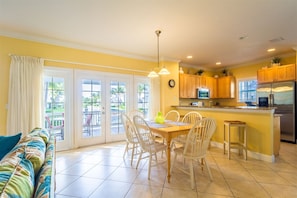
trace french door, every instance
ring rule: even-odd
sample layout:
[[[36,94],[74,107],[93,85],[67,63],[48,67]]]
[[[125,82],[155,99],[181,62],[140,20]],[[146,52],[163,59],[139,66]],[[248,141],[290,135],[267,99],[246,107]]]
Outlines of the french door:
[[[121,120],[121,113],[127,111],[132,104],[131,96],[132,92],[132,82],[131,77],[125,75],[111,74],[78,70],[75,73],[76,90],[75,95],[75,138],[76,146],[78,147],[90,145],[115,141],[124,140],[125,136],[124,129]]]
[[[56,136],[56,150],[67,150],[71,148],[73,126],[72,125],[72,117],[73,113],[72,108],[73,100],[72,102],[73,88],[72,84],[73,80],[73,70],[57,68],[44,68],[43,87],[43,96],[44,112],[43,110],[44,118],[44,128],[48,129],[48,131]]]
[[[145,77],[137,77],[130,75],[125,75],[82,70],[77,70],[49,67],[44,70],[44,127],[56,135],[57,145],[57,150],[65,150],[78,147],[123,140],[125,139],[125,135],[123,125],[121,121],[121,113],[137,109],[148,115],[149,105],[149,80]]]

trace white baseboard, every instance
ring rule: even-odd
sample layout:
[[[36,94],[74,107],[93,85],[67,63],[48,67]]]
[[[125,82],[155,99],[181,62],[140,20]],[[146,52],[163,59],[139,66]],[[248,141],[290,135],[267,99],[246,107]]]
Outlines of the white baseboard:
[[[275,155],[267,155],[256,152],[253,152],[248,150],[247,153],[247,159],[250,158],[252,158],[268,162],[273,162],[271,163],[275,162]],[[216,147],[222,149],[223,149],[223,143],[222,143],[211,141],[211,146]],[[238,153],[238,149],[231,149],[231,152]]]

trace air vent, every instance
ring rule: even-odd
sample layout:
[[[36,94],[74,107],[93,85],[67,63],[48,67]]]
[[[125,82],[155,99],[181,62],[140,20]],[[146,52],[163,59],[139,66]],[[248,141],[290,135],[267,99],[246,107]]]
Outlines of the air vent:
[[[269,41],[273,43],[278,42],[285,40],[283,37],[277,37],[279,38],[275,38],[270,40]]]

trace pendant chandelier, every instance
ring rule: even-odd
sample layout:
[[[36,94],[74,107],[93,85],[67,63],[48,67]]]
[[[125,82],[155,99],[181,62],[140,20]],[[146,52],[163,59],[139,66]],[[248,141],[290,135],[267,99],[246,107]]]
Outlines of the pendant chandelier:
[[[152,77],[158,77],[160,75],[167,75],[171,73],[167,70],[165,66],[163,66],[159,72],[158,75],[154,70],[149,73],[148,77],[154,78]],[[160,67],[159,52],[159,37],[161,33],[161,31],[160,30],[156,30],[155,32],[157,36],[157,50],[158,54],[157,52],[158,62],[158,70]]]

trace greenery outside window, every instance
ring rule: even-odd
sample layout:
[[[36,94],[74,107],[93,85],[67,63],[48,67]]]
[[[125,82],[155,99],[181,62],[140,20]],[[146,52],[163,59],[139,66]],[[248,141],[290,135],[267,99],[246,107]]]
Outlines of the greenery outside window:
[[[238,102],[256,102],[256,98],[257,80],[255,79],[240,79],[242,80],[238,80]]]
[[[149,101],[150,87],[148,83],[143,82],[139,82],[137,85],[137,109],[142,112],[143,112],[145,117],[149,116],[148,115],[149,107]]]

